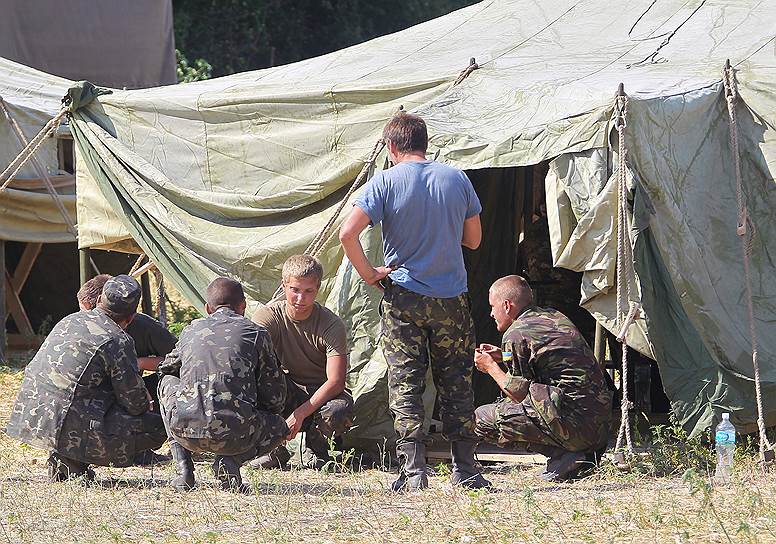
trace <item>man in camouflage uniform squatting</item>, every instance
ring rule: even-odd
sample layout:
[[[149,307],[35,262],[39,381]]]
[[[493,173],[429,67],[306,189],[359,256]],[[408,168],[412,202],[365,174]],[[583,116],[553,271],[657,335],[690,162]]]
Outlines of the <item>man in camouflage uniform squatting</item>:
[[[400,476],[391,486],[394,491],[421,489],[427,487],[426,446],[427,435],[423,428],[424,410],[422,399],[429,360],[434,381],[439,395],[443,434],[450,441],[453,464],[452,483],[474,488],[489,487],[490,483],[483,478],[474,459],[477,438],[474,431],[471,351],[474,347],[474,333],[467,300],[467,278],[461,246],[476,250],[481,241],[480,202],[469,179],[462,171],[425,159],[428,137],[425,122],[418,116],[402,113],[388,121],[383,134],[393,167],[374,175],[356,201],[353,210],[341,228],[340,239],[350,261],[364,281],[379,288],[385,282],[382,306],[382,347],[388,366],[389,403],[397,435],[397,453],[403,464]],[[364,254],[358,235],[368,226],[381,223],[386,266],[373,267]]]
[[[76,476],[94,477],[88,464],[125,467],[132,464],[136,453],[161,447],[166,437],[161,417],[151,411],[151,398],[139,374],[132,340],[124,331],[134,316],[141,293],[139,284],[130,276],[120,275],[107,281],[95,309],[77,312],[66,317],[55,326],[25,371],[25,376],[8,424],[7,434],[31,445],[49,449],[48,470],[51,481],[59,481]]]
[[[489,300],[498,331],[503,333],[502,348],[483,343],[475,351],[475,366],[481,371],[490,375],[506,396],[494,404],[480,406],[476,411],[477,433],[488,441],[503,446],[525,446],[549,457],[543,478],[549,481],[558,481],[571,477],[587,464],[597,462],[607,445],[612,407],[612,395],[606,384],[602,370],[585,340],[568,318],[556,310],[534,306],[532,289],[522,277],[514,275],[499,279],[490,287]],[[506,372],[501,368],[500,364],[506,365]]]
[[[330,310],[315,301],[323,276],[323,268],[318,260],[308,255],[295,255],[287,259],[282,268],[282,280],[284,299],[259,308],[253,315],[253,321],[269,332],[286,381],[287,397],[283,413],[290,430],[287,440],[292,440],[299,431],[304,431],[306,448],[303,454],[303,464],[312,468],[321,468],[330,460],[328,439],[338,439],[352,424],[354,400],[346,389],[347,355],[347,334],[344,322]],[[291,457],[285,446],[279,446],[276,451],[258,459],[255,464],[263,468],[283,468]]]
[[[213,470],[225,489],[242,490],[240,467],[245,461],[270,452],[284,441],[290,430],[281,414],[286,400],[286,384],[278,365],[268,332],[244,317],[246,303],[241,283],[222,276],[214,280],[207,288],[206,318],[196,320],[183,330],[176,347],[158,367],[163,376],[159,388],[162,416],[170,438],[171,452],[176,463],[177,477],[171,482],[175,488],[182,491],[194,487],[194,470],[190,451],[216,453]]]
[[[137,312],[125,332],[133,339],[138,364],[138,368],[142,375],[143,371],[149,372],[142,378],[154,402],[154,412],[159,413],[158,389],[159,377],[157,370],[159,364],[170,351],[175,347],[177,340],[173,334],[157,320],[143,313]],[[100,274],[84,283],[76,295],[80,310],[87,311],[93,309],[96,305],[105,283],[113,276],[106,274]],[[165,461],[169,461],[169,457],[157,454],[151,450],[138,453],[133,464],[140,465],[148,465]]]

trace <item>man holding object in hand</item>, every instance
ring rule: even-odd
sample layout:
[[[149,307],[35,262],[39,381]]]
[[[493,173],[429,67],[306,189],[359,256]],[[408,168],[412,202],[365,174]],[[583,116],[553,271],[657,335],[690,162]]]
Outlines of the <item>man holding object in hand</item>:
[[[428,136],[425,122],[416,115],[401,113],[391,119],[385,127],[383,134],[393,168],[377,173],[367,184],[340,230],[340,240],[348,258],[364,281],[385,291],[382,306],[382,347],[388,366],[389,403],[397,436],[397,453],[402,462],[401,474],[391,487],[394,492],[427,488],[426,443],[422,397],[429,363],[439,396],[443,435],[450,441],[453,464],[451,479],[454,484],[475,488],[491,486],[482,476],[473,458],[477,440],[474,433],[471,353],[474,348],[473,326],[467,300],[467,278],[461,246],[476,250],[481,241],[480,202],[465,172],[426,159]],[[365,255],[358,236],[367,226],[381,223],[386,266],[373,267]]]
[[[532,289],[522,277],[514,275],[500,278],[489,289],[489,301],[498,331],[504,333],[502,348],[482,343],[475,351],[474,361],[477,369],[490,375],[506,396],[496,403],[482,406],[476,409],[477,433],[487,441],[503,446],[525,446],[548,457],[547,468],[541,478],[550,481],[560,481],[574,476],[583,467],[598,461],[607,444],[611,416],[612,398],[601,368],[583,337],[567,317],[556,310],[534,306]]]

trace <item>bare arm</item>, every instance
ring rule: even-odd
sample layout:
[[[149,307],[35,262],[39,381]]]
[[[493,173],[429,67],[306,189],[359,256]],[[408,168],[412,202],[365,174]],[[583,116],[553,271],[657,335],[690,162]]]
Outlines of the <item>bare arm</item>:
[[[474,250],[479,247],[482,239],[482,230],[481,226],[480,215],[478,214],[469,218],[464,221],[462,241],[461,240],[461,245],[470,249]]]
[[[360,234],[370,224],[370,218],[360,207],[354,206],[352,211],[341,227],[339,234],[339,238],[346,255],[360,276],[367,284],[375,286],[379,288],[379,281],[385,278],[393,269],[389,267],[374,267],[369,261],[365,254],[359,238]]]
[[[327,402],[333,399],[345,390],[345,379],[347,367],[347,355],[332,355],[327,358],[326,369],[327,380],[312,396],[311,398],[296,408],[286,421],[290,429],[290,433],[287,438],[290,441],[299,431],[304,420]]]

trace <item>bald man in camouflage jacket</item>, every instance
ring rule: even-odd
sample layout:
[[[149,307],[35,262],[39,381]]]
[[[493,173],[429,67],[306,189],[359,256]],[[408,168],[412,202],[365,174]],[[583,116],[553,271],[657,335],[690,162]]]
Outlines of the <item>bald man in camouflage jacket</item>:
[[[88,464],[102,465],[129,466],[137,452],[160,447],[166,438],[161,416],[151,412],[151,398],[138,371],[133,341],[124,331],[134,316],[140,296],[140,286],[133,278],[123,275],[107,280],[96,308],[67,316],[55,326],[27,368],[6,432],[10,436],[32,445],[50,450],[48,462],[49,477],[54,482],[77,476],[93,477]]]
[[[489,292],[489,301],[498,331],[504,333],[501,348],[483,343],[475,352],[475,366],[481,371],[490,375],[503,391],[505,397],[493,404],[481,406],[475,412],[477,434],[486,440],[504,446],[523,446],[548,456],[547,470],[541,475],[545,480],[558,481],[571,477],[587,464],[596,461],[607,445],[613,396],[605,381],[602,370],[585,340],[568,318],[556,310],[534,306],[531,288],[521,276],[508,276],[495,281]]]
[[[190,451],[216,453],[213,470],[225,489],[238,491],[243,487],[239,468],[244,462],[272,451],[284,441],[289,432],[285,419],[281,416],[286,400],[286,383],[278,364],[268,331],[244,317],[246,303],[241,283],[224,277],[212,281],[207,290],[206,318],[197,320],[184,329],[175,348],[158,367],[163,375],[159,389],[162,417],[171,439],[171,452],[176,463],[177,476],[171,483],[180,492],[194,487],[194,472]]]

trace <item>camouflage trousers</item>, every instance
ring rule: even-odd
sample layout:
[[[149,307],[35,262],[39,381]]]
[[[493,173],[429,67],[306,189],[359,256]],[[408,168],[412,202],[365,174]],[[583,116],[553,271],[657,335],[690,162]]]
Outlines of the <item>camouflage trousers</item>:
[[[101,421],[82,421],[77,424],[73,421],[67,421],[63,427],[55,451],[61,456],[84,463],[105,466],[125,467],[132,465],[135,454],[151,449],[157,449],[163,445],[167,437],[160,414],[149,412],[135,416],[129,414],[117,405],[113,405]]]
[[[351,394],[344,390],[340,395],[328,401],[303,422],[301,430],[306,433],[305,439],[307,446],[323,458],[329,449],[328,439],[340,436],[346,432],[353,424],[353,414],[354,404]],[[318,388],[296,384],[286,373],[287,398],[283,413],[283,417],[287,417],[299,406],[310,399]]]
[[[528,447],[542,454],[545,447],[559,448],[570,451],[591,451],[606,445],[609,431],[609,418],[599,419],[597,425],[589,425],[576,421],[574,417],[560,417],[552,422],[551,426],[544,421],[529,402],[516,403],[507,398],[502,398],[498,402],[478,407],[475,412],[477,435],[486,441],[505,447]]]
[[[219,440],[208,438],[178,436],[171,431],[176,409],[176,397],[180,381],[178,377],[171,375],[165,375],[160,382],[159,389],[161,416],[170,439],[174,440],[186,449],[193,452],[205,452],[234,457],[237,462],[241,464],[246,461],[270,452],[283,442],[289,431],[284,418],[278,415],[263,411],[259,411],[253,431],[249,436],[237,436]]]
[[[425,442],[428,437],[423,427],[425,412],[422,398],[426,385],[426,376],[429,365],[439,398],[440,413],[445,439],[452,440],[474,440],[474,400],[472,382],[474,340],[472,320],[469,311],[466,295],[450,298],[437,298],[421,295],[394,284],[389,284],[386,288],[381,306],[382,314],[382,328],[381,345],[388,367],[389,406],[393,416],[398,445],[408,442],[419,441]]]

